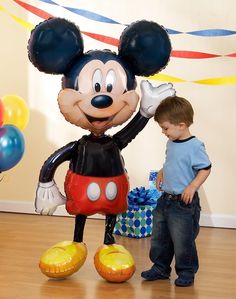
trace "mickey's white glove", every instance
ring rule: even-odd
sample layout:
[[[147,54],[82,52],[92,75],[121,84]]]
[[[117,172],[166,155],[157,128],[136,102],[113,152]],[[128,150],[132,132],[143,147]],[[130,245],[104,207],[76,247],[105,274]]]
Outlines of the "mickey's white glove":
[[[36,192],[35,207],[35,211],[43,215],[52,215],[55,211],[58,206],[65,204],[66,200],[65,196],[62,195],[59,190],[55,182],[53,181],[49,181],[51,182],[43,183],[39,182],[38,187]]]
[[[173,96],[174,96],[176,92],[171,83],[166,83],[153,88],[152,84],[148,81],[146,80],[142,80],[141,83],[141,92],[142,94],[140,106],[140,114],[147,118],[151,118],[155,113],[156,109],[162,100],[163,100],[168,97]]]

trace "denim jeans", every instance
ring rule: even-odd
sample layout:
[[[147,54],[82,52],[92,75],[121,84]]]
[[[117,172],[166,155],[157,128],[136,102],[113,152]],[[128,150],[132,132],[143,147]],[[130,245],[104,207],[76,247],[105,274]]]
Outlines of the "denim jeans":
[[[185,204],[181,199],[180,195],[171,195],[164,193],[159,199],[156,207],[153,212],[153,228],[151,241],[150,258],[154,264],[153,266],[163,275],[169,277],[172,268],[170,267],[173,257],[175,257],[175,269],[178,276],[189,278],[193,278],[199,267],[198,258],[195,240],[199,232],[200,207],[198,194],[196,192],[191,204]]]

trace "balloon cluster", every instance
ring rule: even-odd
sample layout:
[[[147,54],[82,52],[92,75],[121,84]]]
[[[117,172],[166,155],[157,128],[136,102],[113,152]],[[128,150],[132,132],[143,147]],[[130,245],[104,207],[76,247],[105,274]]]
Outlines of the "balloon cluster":
[[[29,118],[29,111],[27,106],[25,102],[21,97],[14,95],[5,95],[0,101],[0,172],[8,170],[15,166],[21,159],[24,153],[25,147],[24,137],[21,131],[25,128],[28,122]]]

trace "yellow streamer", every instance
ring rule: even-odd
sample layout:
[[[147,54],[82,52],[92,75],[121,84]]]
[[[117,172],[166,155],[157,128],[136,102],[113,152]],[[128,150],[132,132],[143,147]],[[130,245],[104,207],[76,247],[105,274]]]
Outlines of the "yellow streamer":
[[[22,26],[26,28],[27,30],[31,31],[35,26],[32,24],[14,15],[10,13],[2,6],[0,6],[0,11],[1,11],[7,14],[8,15],[14,20]]]
[[[199,80],[193,81],[191,82],[201,84],[214,85],[221,85],[232,84],[236,84],[236,77],[224,77],[220,78],[211,78]]]
[[[153,80],[168,82],[185,82],[187,81],[176,77],[175,77],[164,74],[155,74],[157,75],[149,76],[148,79]]]
[[[199,84],[212,85],[223,85],[232,84],[236,84],[236,77],[230,77],[212,78],[204,79],[200,80],[190,81],[184,80],[180,78],[174,77],[164,74],[158,74],[156,75],[147,77],[149,78],[147,79],[153,80],[176,83],[183,82],[187,82]]]

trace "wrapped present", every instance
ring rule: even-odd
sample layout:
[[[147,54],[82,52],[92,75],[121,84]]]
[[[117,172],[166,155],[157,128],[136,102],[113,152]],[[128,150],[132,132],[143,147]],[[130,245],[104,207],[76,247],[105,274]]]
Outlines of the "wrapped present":
[[[158,174],[157,170],[151,170],[149,174],[149,180],[148,182],[150,191],[151,190],[156,189],[156,182],[157,174]]]
[[[128,208],[126,212],[117,215],[117,220],[114,231],[115,234],[134,238],[138,238],[147,237],[151,235],[152,231],[152,212],[155,207],[157,203],[158,198],[160,197],[161,193],[157,191],[143,188],[145,187],[139,187],[141,188],[136,188],[130,191],[128,195]]]

